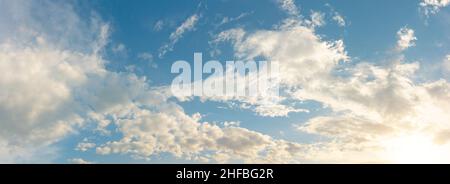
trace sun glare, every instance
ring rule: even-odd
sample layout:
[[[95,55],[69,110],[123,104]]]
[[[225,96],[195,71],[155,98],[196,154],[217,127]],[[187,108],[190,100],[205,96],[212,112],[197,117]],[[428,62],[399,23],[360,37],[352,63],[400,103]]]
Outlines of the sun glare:
[[[443,154],[445,153],[442,147],[433,143],[433,139],[429,136],[417,134],[411,135],[406,135],[398,137],[385,141],[385,155],[387,160],[393,163],[417,164],[436,163],[442,163]]]

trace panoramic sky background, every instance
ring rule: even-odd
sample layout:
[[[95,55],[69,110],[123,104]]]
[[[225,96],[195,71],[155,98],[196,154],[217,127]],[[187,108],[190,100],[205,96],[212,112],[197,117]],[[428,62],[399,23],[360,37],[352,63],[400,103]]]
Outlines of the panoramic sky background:
[[[155,1],[133,0],[58,1],[0,0],[0,163],[450,163],[450,43],[450,0],[389,0],[333,1],[281,0]],[[204,97],[176,98],[170,92],[171,81],[178,75],[170,73],[171,65],[179,59],[193,63],[194,52],[202,52],[204,61],[217,61],[260,59],[280,61],[281,97],[238,98]]]

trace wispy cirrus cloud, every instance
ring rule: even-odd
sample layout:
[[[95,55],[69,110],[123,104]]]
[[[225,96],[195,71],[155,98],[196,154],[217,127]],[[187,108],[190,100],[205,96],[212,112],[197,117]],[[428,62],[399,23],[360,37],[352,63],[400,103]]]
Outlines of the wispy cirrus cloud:
[[[200,15],[196,14],[194,14],[187,18],[175,31],[170,34],[169,38],[169,42],[160,47],[159,52],[159,56],[160,58],[164,56],[167,52],[172,51],[175,44],[182,38],[185,33],[190,31],[194,30],[197,23],[200,18]]]
[[[244,18],[254,13],[252,12],[246,12],[242,13],[235,17],[226,17],[228,16],[223,17],[219,24],[217,24],[217,28],[218,27],[222,25],[234,22]]]
[[[165,22],[163,20],[160,20],[156,21],[156,22],[153,27],[153,30],[156,31],[160,31],[163,29]]]

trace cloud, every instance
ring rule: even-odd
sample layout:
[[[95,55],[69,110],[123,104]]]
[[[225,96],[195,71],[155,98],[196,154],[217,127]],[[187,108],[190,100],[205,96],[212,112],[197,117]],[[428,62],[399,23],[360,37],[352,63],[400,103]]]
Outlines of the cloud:
[[[154,24],[153,29],[154,31],[158,31],[157,32],[162,30],[164,26],[164,21],[163,20],[159,20]]]
[[[237,21],[250,15],[254,13],[252,12],[246,12],[242,13],[236,17],[223,17],[221,21],[217,26],[218,27],[222,25]]]
[[[392,145],[385,145],[388,142],[410,136],[431,137],[429,138],[420,138],[421,141],[427,141],[429,145],[434,145],[433,139],[443,143],[446,138],[442,136],[441,130],[446,130],[448,126],[446,122],[449,117],[447,112],[450,108],[448,101],[448,82],[444,80],[420,84],[415,84],[411,79],[412,75],[419,67],[418,63],[407,64],[401,62],[392,66],[381,67],[363,63],[354,69],[349,78],[328,80],[320,79],[322,87],[316,86],[308,91],[310,87],[304,86],[304,89],[296,92],[299,98],[319,101],[333,110],[335,115],[316,117],[299,126],[301,131],[321,135],[329,138],[334,141],[326,143],[336,145],[344,152],[354,150],[361,150],[355,153],[344,153],[351,155],[358,155],[362,157],[369,151],[379,155],[377,157],[365,158],[365,162],[396,162],[398,158],[394,158],[390,155],[382,155],[391,152]],[[430,155],[420,155],[414,154],[409,162],[416,163],[422,159],[426,162],[432,162]],[[435,146],[439,149],[447,149],[449,145]],[[440,157],[441,161],[449,160],[445,157]]]
[[[178,40],[186,31],[190,31],[194,29],[194,27],[196,24],[199,18],[200,17],[196,14],[194,14],[184,21],[176,30],[176,31],[171,34],[169,38],[171,39],[169,40]]]
[[[103,65],[103,60],[97,56],[106,42],[107,31],[108,25],[100,23],[99,19],[94,14],[88,22],[81,22],[79,18],[75,13],[72,6],[62,3],[53,3],[46,1],[38,3],[26,1],[2,2],[1,16],[4,20],[0,30],[0,69],[1,73],[0,85],[2,89],[0,93],[0,123],[1,127],[0,134],[0,142],[4,142],[10,149],[9,159],[13,161],[17,159],[28,159],[13,151],[24,149],[41,151],[50,150],[49,146],[84,124],[83,115],[85,106],[76,100],[78,91],[89,81],[90,76],[101,76],[106,72]],[[11,34],[14,29],[15,34]]]
[[[450,0],[421,0],[423,1],[419,3],[420,7],[424,12],[425,15],[427,16],[438,13],[439,12],[441,8],[448,7],[446,6],[450,5]]]
[[[167,101],[167,97],[161,97],[153,95],[149,96],[151,101],[144,104],[150,108],[140,108],[142,101],[136,101],[137,104],[130,103],[121,105],[122,108],[112,109],[104,114],[106,116],[112,116],[116,117],[114,122],[118,128],[121,136],[118,140],[112,140],[100,145],[96,148],[96,152],[101,155],[114,154],[130,154],[133,158],[140,159],[150,160],[156,155],[163,153],[169,153],[177,158],[209,162],[228,162],[233,160],[252,163],[257,162],[279,163],[292,162],[299,162],[299,154],[293,151],[297,149],[301,149],[301,145],[274,139],[269,136],[243,128],[232,126],[228,126],[220,127],[212,123],[201,122],[201,114],[187,115],[179,105],[173,102]],[[164,88],[160,93],[160,95],[164,94],[166,90]],[[283,155],[283,157],[277,157],[274,155]]]
[[[332,16],[332,20],[336,22],[340,27],[344,27],[348,24],[347,23],[343,15],[337,11],[335,9],[333,6],[327,3],[324,5],[327,6],[330,10],[333,17]]]
[[[325,15],[324,13],[316,11],[312,11],[311,14],[311,21],[310,23],[312,27],[321,27],[325,25],[326,24],[324,19]]]
[[[102,55],[104,46],[109,43],[108,32],[110,26],[93,17],[88,24],[77,16],[70,5],[63,3],[57,5],[46,1],[37,4],[27,1],[10,1],[0,8],[8,10],[2,18],[9,20],[18,18],[23,19],[23,25],[17,25],[17,34],[9,36],[9,32],[14,26],[1,26],[1,35],[8,35],[0,38],[0,88],[0,118],[0,160],[6,162],[17,162],[22,161],[41,162],[35,157],[51,150],[52,154],[59,154],[58,149],[51,149],[55,143],[85,127],[97,127],[91,130],[100,136],[104,142],[89,142],[85,139],[77,145],[76,149],[80,151],[95,149],[99,155],[118,153],[131,155],[137,159],[149,159],[162,153],[169,153],[179,158],[206,161],[226,162],[232,160],[238,160],[246,162],[299,162],[301,145],[281,140],[247,129],[234,126],[221,127],[213,123],[201,122],[199,114],[188,115],[175,101],[166,86],[154,87],[149,86],[147,79],[128,72],[115,72],[107,70]],[[193,28],[197,18],[190,18],[171,36],[171,40],[178,40],[185,31]],[[42,20],[35,17],[27,14],[31,12],[47,15]],[[68,159],[72,163],[91,163],[79,158]],[[53,30],[52,24],[61,23],[58,30]],[[48,17],[56,18],[55,22],[49,21]],[[107,129],[112,124],[118,129]],[[56,10],[47,12],[49,6]],[[142,55],[143,59],[149,59],[147,55]],[[9,7],[19,7],[20,11]],[[77,40],[74,42],[66,42],[66,40]]]
[[[407,162],[436,162],[435,157],[430,154],[421,152],[412,145],[406,147],[404,142],[410,142],[414,140],[421,142],[421,146],[432,145],[432,149],[439,150],[438,153],[445,154],[450,148],[447,144],[443,145],[437,145],[433,142],[447,142],[447,138],[441,130],[448,130],[449,109],[448,90],[449,83],[443,79],[432,82],[418,83],[413,80],[414,74],[420,67],[419,63],[413,63],[407,62],[400,56],[392,58],[390,64],[385,66],[362,62],[353,64],[349,68],[341,63],[350,60],[346,53],[343,41],[326,41],[317,35],[312,27],[308,26],[307,21],[299,20],[295,21],[288,18],[273,30],[258,30],[248,33],[239,28],[226,31],[218,35],[219,40],[230,41],[238,58],[249,58],[264,57],[270,60],[279,61],[281,74],[280,78],[287,93],[283,98],[287,101],[313,101],[321,103],[325,109],[331,110],[330,114],[319,115],[297,125],[301,132],[320,136],[323,140],[310,144],[301,144],[306,150],[303,159],[307,162],[343,162],[372,163],[406,161],[396,156],[405,154],[399,146],[416,153],[409,156]],[[414,45],[415,38],[414,31],[405,27],[398,32],[399,40],[398,44],[399,50],[403,50]],[[449,162],[449,158],[440,156],[438,161]]]
[[[443,66],[445,71],[449,73],[450,73],[450,55],[447,55],[443,62]]]
[[[396,58],[387,66],[363,62],[346,67],[340,64],[349,61],[343,40],[327,40],[316,34],[315,30],[302,20],[290,17],[271,29],[262,29],[249,32],[241,28],[230,29],[219,34],[214,41],[231,43],[237,58],[244,59],[260,57],[280,62],[281,80],[287,95],[274,98],[255,98],[207,99],[238,102],[264,116],[282,116],[303,110],[292,107],[289,101],[313,101],[321,103],[330,113],[316,116],[295,126],[301,131],[321,137],[318,142],[303,144],[277,139],[261,133],[237,126],[221,126],[214,123],[202,121],[200,113],[187,114],[170,92],[168,86],[149,86],[147,78],[128,72],[107,71],[102,53],[104,48],[109,42],[109,26],[94,15],[88,20],[82,20],[75,12],[72,5],[64,3],[23,1],[7,1],[1,8],[0,47],[0,162],[50,162],[58,151],[53,144],[88,125],[95,126],[94,133],[101,132],[101,141],[94,144],[84,141],[77,145],[80,151],[94,148],[97,154],[126,154],[138,159],[150,159],[163,153],[171,154],[177,158],[200,161],[262,163],[337,162],[372,162],[395,161],[401,155],[411,160],[437,158],[448,161],[447,157],[430,154],[422,150],[434,150],[448,156],[448,141],[450,98],[450,84],[445,80],[414,82],[414,74],[421,66],[417,63],[406,62],[403,58]],[[196,20],[192,20],[171,34],[170,41],[174,44],[189,30],[194,29]],[[401,43],[409,48],[414,40],[414,34],[407,30],[398,37],[407,41]],[[74,158],[67,161],[82,163],[90,162],[79,158]],[[282,6],[291,13],[293,1]],[[115,129],[108,129],[109,125],[114,125]]]
[[[148,67],[149,66],[153,68],[157,68],[157,64],[154,61],[153,55],[151,53],[145,52],[141,52],[143,53],[139,53],[137,56],[139,59],[144,61],[148,63]]]
[[[37,164],[41,163],[46,164],[51,163],[60,156],[58,153],[59,149],[53,146],[49,146],[41,147],[43,146],[17,145],[11,144],[4,140],[0,140],[0,163],[6,164],[21,163],[33,163]]]
[[[126,52],[126,48],[124,44],[120,43],[116,45],[112,48],[112,51],[116,54],[124,53]]]
[[[361,119],[357,117],[341,116],[343,117],[318,117],[310,119],[305,125],[299,127],[299,131],[304,131],[308,133],[318,134],[329,137],[334,138],[338,138],[347,139],[346,141],[358,143],[379,136],[385,135],[390,133],[394,130],[390,127],[379,123],[375,123],[369,120]]]
[[[344,27],[346,26],[346,22],[342,15],[338,14],[340,13],[335,12],[335,14],[332,18],[333,20],[337,22],[337,23],[340,27]]]
[[[415,43],[414,43],[417,39],[414,34],[414,30],[411,29],[406,27],[402,27],[397,33],[397,39],[398,37],[397,46],[397,50],[401,51],[405,50],[410,47],[415,46]]]
[[[178,40],[182,38],[183,34],[187,33],[186,32],[194,30],[197,23],[200,17],[199,15],[195,14],[186,19],[175,31],[171,33],[169,39],[169,43],[166,44],[159,48],[159,57],[163,57],[167,52],[172,51],[174,46],[178,41]]]
[[[299,10],[295,4],[293,0],[277,0],[277,1],[279,4],[281,9],[285,11],[291,16],[299,16]]]
[[[314,30],[314,26],[318,26],[323,24],[320,13],[315,16],[315,23],[301,19],[293,18],[287,18],[282,23],[271,30],[258,30],[249,34],[241,28],[237,28],[226,30],[218,34],[211,43],[217,44],[223,42],[230,42],[234,48],[235,56],[241,60],[252,60],[258,56],[262,56],[269,61],[278,61],[281,73],[279,77],[281,81],[282,85],[292,86],[296,86],[300,83],[307,83],[316,77],[329,73],[339,62],[348,60],[342,40],[330,41],[325,41],[315,34]],[[239,97],[241,98],[219,97],[209,97],[208,100],[213,100],[225,102],[237,102],[242,103],[240,108],[249,108],[256,112],[258,115],[271,117],[286,116],[292,112],[310,112],[305,109],[292,107],[286,104],[286,97],[264,96],[266,97],[253,98]]]
[[[282,26],[275,30],[259,30],[251,34],[245,34],[244,30],[234,29],[223,32],[218,35],[219,40],[228,40],[232,42],[237,57],[245,59],[251,59],[262,55],[270,61],[279,61],[281,74],[281,82],[289,84],[293,84],[301,82],[307,82],[310,78],[327,73],[340,61],[344,61],[348,59],[344,47],[343,42],[339,40],[335,41],[323,41],[320,37],[315,34],[313,29],[304,25],[297,25]]]
[[[90,142],[89,143],[87,139],[84,139],[83,142],[78,143],[75,149],[75,150],[84,152],[90,149],[95,147],[97,145],[94,143]]]
[[[201,115],[187,115],[180,106],[166,98],[149,98],[158,101],[150,103],[144,103],[135,100],[125,108],[117,108],[107,112],[118,118],[115,122],[123,135],[121,139],[109,141],[96,148],[97,154],[128,153],[137,158],[148,159],[160,153],[170,153],[179,158],[225,162],[233,159],[259,163],[264,162],[280,163],[289,162],[357,162],[371,163],[405,161],[412,162],[435,162],[438,157],[442,162],[450,161],[448,157],[443,156],[439,157],[422,150],[435,150],[443,155],[449,151],[448,138],[445,134],[450,127],[448,123],[450,106],[449,83],[443,79],[435,81],[419,82],[414,80],[414,73],[421,68],[419,63],[405,61],[403,57],[395,57],[387,66],[364,62],[349,63],[350,67],[341,63],[352,61],[346,52],[343,40],[327,40],[318,35],[308,22],[298,17],[289,17],[271,29],[247,31],[242,28],[229,29],[218,34],[212,42],[218,43],[229,42],[233,48],[236,58],[244,60],[262,57],[268,60],[279,61],[281,74],[280,79],[287,94],[274,99],[266,98],[209,98],[205,100],[239,103],[244,108],[248,107],[263,116],[283,116],[297,109],[285,102],[300,101],[313,101],[322,104],[330,113],[316,116],[296,126],[299,131],[320,137],[316,143],[302,144],[272,138],[267,135],[239,127],[220,127],[214,124],[201,121]],[[415,38],[413,29],[404,27],[398,33],[398,49],[402,51],[414,45]],[[138,108],[146,105],[153,108]],[[158,124],[153,122],[166,122]]]
[[[71,158],[73,159],[69,159],[68,162],[72,164],[93,164],[93,162],[87,161],[81,158]]]

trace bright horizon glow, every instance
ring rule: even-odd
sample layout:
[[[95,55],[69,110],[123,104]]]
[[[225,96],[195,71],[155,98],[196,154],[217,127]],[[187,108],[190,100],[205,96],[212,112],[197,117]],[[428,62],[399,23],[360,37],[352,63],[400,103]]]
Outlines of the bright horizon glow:
[[[409,135],[403,135],[384,141],[385,151],[384,153],[385,159],[393,163],[404,164],[412,164],[443,163],[448,162],[444,156],[445,153],[441,146],[435,144],[430,136],[428,136],[421,134],[413,134]]]

